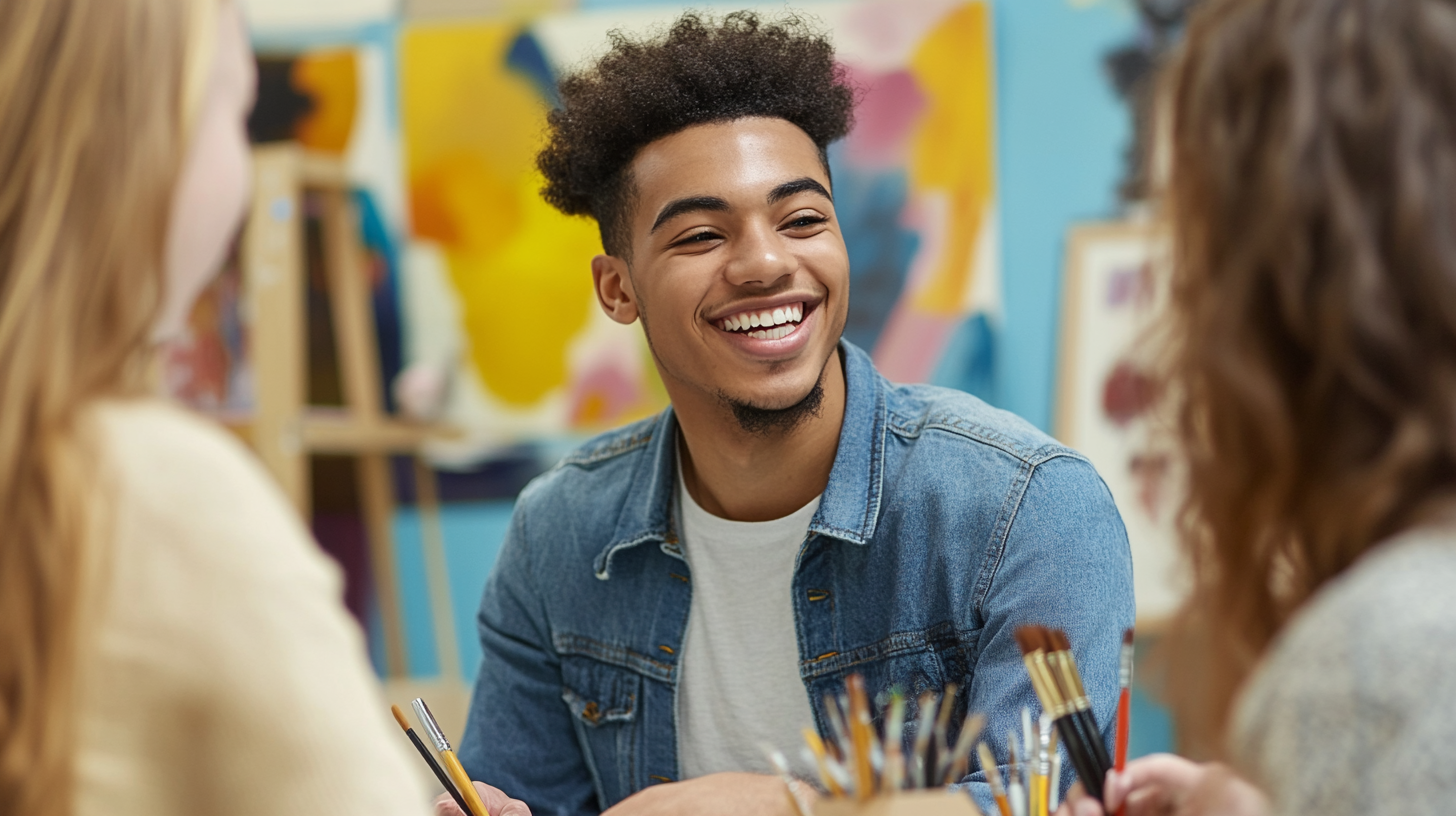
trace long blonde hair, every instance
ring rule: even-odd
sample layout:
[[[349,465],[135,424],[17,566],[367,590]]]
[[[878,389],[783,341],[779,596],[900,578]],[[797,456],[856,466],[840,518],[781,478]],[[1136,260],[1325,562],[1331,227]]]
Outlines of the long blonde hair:
[[[1456,506],[1456,98],[1456,4],[1448,0],[1209,0],[1195,13],[1182,54],[1167,75],[1170,173],[1166,198],[1175,249],[1170,356],[1164,392],[1178,398],[1178,434],[1189,468],[1189,493],[1181,522],[1197,577],[1191,602],[1170,637],[1169,681],[1185,751],[1219,754],[1236,692],[1277,633],[1313,594],[1379,543]]]
[[[5,0],[0,3],[0,815],[57,816],[71,812],[74,679],[84,591],[82,572],[99,508],[93,454],[83,432],[85,408],[99,399],[144,393],[152,331],[163,295],[165,246],[173,191],[211,60],[216,0]]]

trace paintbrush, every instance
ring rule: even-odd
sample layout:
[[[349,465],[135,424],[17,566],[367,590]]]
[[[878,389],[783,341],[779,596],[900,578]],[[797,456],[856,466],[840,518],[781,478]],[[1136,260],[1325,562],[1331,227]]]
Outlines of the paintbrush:
[[[842,762],[847,761],[849,741],[848,729],[845,721],[843,709],[835,696],[831,694],[824,694],[823,701],[826,719],[829,723],[832,734],[832,738],[827,747],[834,756]]]
[[[1074,767],[1089,794],[1101,802],[1105,770],[1097,766],[1076,719],[1061,694],[1053,673],[1047,663],[1041,627],[1023,626],[1016,630],[1015,637],[1022,651],[1029,678],[1044,710],[1053,717]]]
[[[983,729],[986,721],[984,713],[968,714],[960,730],[954,747],[950,752],[941,784],[946,785],[952,784],[964,778],[967,774],[972,747]]]
[[[1114,766],[1119,775],[1124,771],[1128,752],[1130,729],[1131,690],[1134,668],[1134,648],[1135,632],[1131,627],[1124,631],[1120,653],[1119,670],[1119,678],[1120,694],[1115,736]],[[1118,812],[1118,816],[1122,816],[1125,811],[1125,804]]]
[[[1025,770],[1020,758],[1023,754],[1018,749],[1018,739],[1014,730],[1008,730],[1009,756],[1009,778],[1007,789],[1014,816],[1029,816],[1026,794],[1026,787],[1023,782]]]
[[[1074,657],[1069,639],[1063,631],[1056,629],[1045,629],[1044,641],[1048,646],[1048,663],[1052,665],[1065,689],[1064,695],[1089,743],[1093,758],[1103,773],[1112,767],[1112,761],[1103,738]]]
[[[849,705],[848,716],[855,775],[856,799],[864,802],[875,794],[875,784],[872,760],[872,744],[873,730],[863,678],[858,675],[850,675],[846,681]]]
[[[980,742],[978,746],[979,759],[1001,816],[1013,816],[1011,805],[998,767],[993,754],[985,742]]]
[[[931,738],[933,734],[933,725],[940,698],[932,692],[928,691],[920,695],[914,748],[913,773],[913,783],[916,788],[925,788],[930,786],[930,777],[931,767],[927,764]]]
[[[956,684],[950,683],[945,687],[937,715],[932,743],[934,754],[927,762],[927,769],[931,776],[929,784],[937,783],[943,774],[944,765],[948,760],[949,753],[948,734],[949,723],[953,713],[958,688]]]
[[[414,730],[409,724],[401,709],[396,705],[392,705],[391,710],[394,717],[439,781],[445,791],[450,794],[463,813],[470,814],[469,807],[456,786],[447,773],[440,766],[428,748],[420,739]]]
[[[766,744],[760,746],[785,785],[785,794],[791,803],[795,812],[800,816],[810,816],[798,795],[796,789],[797,783],[790,771],[787,761],[781,751]]]
[[[820,776],[826,790],[833,796],[841,796],[844,792],[832,774],[829,769],[829,760],[824,743],[816,732],[811,728],[806,727],[802,730],[804,738],[815,764],[819,770]]]
[[[1038,795],[1038,806],[1041,816],[1045,816],[1052,811],[1051,776],[1051,762],[1050,757],[1052,725],[1052,720],[1044,711],[1039,717],[1037,762],[1041,788]]]
[[[1034,756],[1036,741],[1034,731],[1032,710],[1028,707],[1022,707],[1021,712],[1021,728],[1022,740],[1020,744],[1020,754],[1024,761],[1023,770],[1026,775],[1022,780],[1029,791],[1031,786],[1032,763],[1030,758]]]
[[[903,727],[907,700],[897,689],[892,694],[885,719],[884,751],[885,755],[885,767],[882,776],[882,788],[891,792],[898,791],[905,787],[906,766],[903,749]]]
[[[489,816],[488,811],[480,798],[469,777],[460,764],[443,732],[422,698],[415,698],[412,702],[413,709],[434,744],[442,762],[468,806],[465,810],[468,816]]]
[[[1049,745],[1050,765],[1050,772],[1048,778],[1048,812],[1055,812],[1058,808],[1060,797],[1061,754],[1058,743],[1058,736],[1049,717],[1044,721]]]

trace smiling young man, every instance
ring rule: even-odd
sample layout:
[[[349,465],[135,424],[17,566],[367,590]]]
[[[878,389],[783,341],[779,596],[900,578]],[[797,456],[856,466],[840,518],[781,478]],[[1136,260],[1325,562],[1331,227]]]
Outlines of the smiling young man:
[[[804,726],[828,733],[823,700],[857,672],[874,695],[897,687],[911,698],[957,683],[956,723],[968,709],[988,713],[987,740],[1004,759],[1007,731],[1035,701],[1011,633],[1022,622],[1050,624],[1069,631],[1101,724],[1111,725],[1121,631],[1132,622],[1131,566],[1125,533],[1109,493],[1086,461],[1018,419],[961,393],[925,386],[893,386],[878,375],[866,354],[841,339],[850,297],[848,255],[836,216],[826,148],[848,130],[854,100],[827,41],[796,21],[771,25],[743,13],[715,22],[688,15],[655,41],[614,40],[612,50],[587,71],[564,79],[540,163],[552,205],[599,221],[605,251],[591,267],[600,306],[618,323],[640,321],[673,406],[662,414],[589,442],[523,491],[478,614],[483,660],[460,756],[468,771],[546,814],[787,813],[790,805],[761,748],[766,742],[797,758]],[[980,769],[962,780],[990,808]]]

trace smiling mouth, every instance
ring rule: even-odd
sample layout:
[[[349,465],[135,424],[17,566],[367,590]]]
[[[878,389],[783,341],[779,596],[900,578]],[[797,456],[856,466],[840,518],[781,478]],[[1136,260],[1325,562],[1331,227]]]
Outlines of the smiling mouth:
[[[801,302],[771,309],[742,312],[717,321],[716,325],[725,332],[742,334],[755,339],[768,340],[780,339],[794,332],[803,318],[805,310],[805,304]]]

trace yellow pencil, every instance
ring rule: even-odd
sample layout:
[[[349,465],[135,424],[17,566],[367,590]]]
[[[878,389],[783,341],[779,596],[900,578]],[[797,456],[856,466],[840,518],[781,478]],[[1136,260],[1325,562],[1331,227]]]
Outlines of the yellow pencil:
[[[489,813],[474,786],[453,752],[448,741],[422,698],[415,698],[412,702],[412,706],[439,753],[443,765],[469,806],[471,813],[467,816],[489,816]]]

